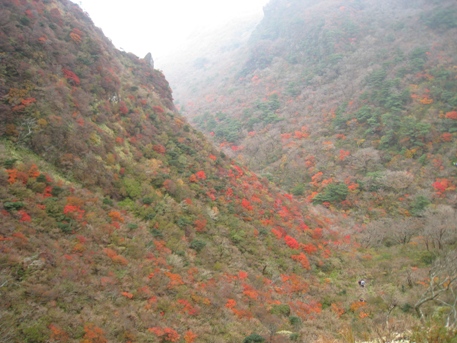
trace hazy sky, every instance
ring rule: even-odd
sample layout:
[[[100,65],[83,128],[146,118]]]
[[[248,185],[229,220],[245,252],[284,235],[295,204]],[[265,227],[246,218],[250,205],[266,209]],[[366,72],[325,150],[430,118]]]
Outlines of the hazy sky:
[[[160,59],[170,54],[186,42],[186,38],[195,30],[212,29],[229,21],[230,19],[260,13],[268,0],[71,0],[79,5],[89,14],[95,25],[101,28],[106,36],[111,39],[115,46],[143,58],[150,51],[154,59],[160,63]]]

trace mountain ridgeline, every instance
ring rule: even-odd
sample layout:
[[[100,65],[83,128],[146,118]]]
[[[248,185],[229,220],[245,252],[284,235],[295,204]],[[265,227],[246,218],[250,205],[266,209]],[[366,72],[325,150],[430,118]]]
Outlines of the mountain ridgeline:
[[[179,106],[175,106],[170,86],[162,72],[155,69],[150,53],[143,59],[116,49],[78,6],[67,0],[0,0],[0,323],[0,342],[73,342],[92,343],[115,342],[234,342],[347,341],[406,333],[419,343],[437,338],[451,343],[455,318],[455,212],[455,125],[457,118],[455,52],[456,9],[453,2],[376,2],[271,1],[249,41],[241,32],[221,50],[230,61],[203,56],[190,64],[193,69],[178,86]],[[196,127],[209,134],[206,138],[177,111],[190,115]],[[420,330],[421,322],[429,324],[427,332]],[[185,91],[191,78],[198,81]],[[365,288],[356,282],[364,278]]]

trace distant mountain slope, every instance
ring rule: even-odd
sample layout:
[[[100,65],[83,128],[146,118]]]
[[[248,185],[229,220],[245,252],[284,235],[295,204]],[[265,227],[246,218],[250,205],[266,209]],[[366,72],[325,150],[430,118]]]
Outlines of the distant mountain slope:
[[[379,217],[378,208],[394,216],[417,212],[414,206],[421,196],[429,202],[456,204],[455,188],[457,181],[456,119],[457,102],[456,59],[457,9],[455,1],[336,1],[278,1],[270,2],[265,8],[265,17],[253,33],[248,43],[225,66],[221,70],[188,71],[193,77],[192,92],[177,92],[178,102],[184,105],[184,114],[228,153],[293,193],[320,204],[325,198],[325,186],[329,183],[345,184],[351,188],[344,208],[362,217]],[[432,185],[445,182],[443,193]],[[374,194],[372,190],[381,190],[383,195]]]

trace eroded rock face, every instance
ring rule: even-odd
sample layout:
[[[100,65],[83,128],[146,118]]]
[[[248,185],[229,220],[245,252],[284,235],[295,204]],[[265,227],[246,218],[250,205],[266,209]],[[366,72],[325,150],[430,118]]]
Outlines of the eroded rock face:
[[[154,68],[154,61],[152,57],[152,54],[149,52],[144,58],[151,67],[153,70]]]

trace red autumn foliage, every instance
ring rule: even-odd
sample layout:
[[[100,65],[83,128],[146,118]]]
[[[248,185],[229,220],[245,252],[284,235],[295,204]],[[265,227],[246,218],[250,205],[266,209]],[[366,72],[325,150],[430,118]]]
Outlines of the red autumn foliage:
[[[317,228],[313,230],[312,234],[312,238],[314,239],[318,239],[322,238],[323,232],[324,231],[320,228]]]
[[[183,311],[192,316],[198,315],[199,312],[198,309],[193,306],[192,305],[190,302],[184,299],[178,299],[178,303],[183,306]]]
[[[253,209],[252,205],[250,203],[247,199],[243,198],[241,202],[242,207],[249,211],[252,211]]]
[[[205,231],[206,225],[207,225],[207,221],[206,219],[202,217],[203,218],[199,218],[194,221],[195,228],[197,232],[201,232]]]
[[[132,299],[133,298],[133,294],[128,292],[122,292],[121,295],[129,299]]]
[[[31,220],[31,219],[30,215],[25,212],[24,210],[20,210],[19,212],[18,210],[18,214],[21,216],[20,221],[23,222],[30,222]]]
[[[286,233],[284,229],[280,227],[275,228],[271,229],[271,232],[279,239],[280,239],[286,235]]]
[[[85,211],[78,206],[67,204],[64,208],[64,214],[75,219],[80,220],[83,218]]]
[[[151,327],[153,328],[148,328],[148,331],[156,335],[161,341],[162,342],[176,342],[180,339],[180,335],[174,330],[168,327],[164,328],[156,327]]]
[[[240,272],[239,270],[238,277],[241,281],[242,280],[247,278],[248,277],[248,273],[244,271],[241,270]]]
[[[124,101],[120,101],[119,104],[119,112],[124,115],[128,114],[129,112],[128,108],[125,102]]]
[[[200,170],[202,171],[199,171],[196,173],[195,174],[196,177],[201,180],[205,180],[206,179],[206,175],[204,171]]]
[[[164,113],[164,109],[160,106],[153,106],[152,108],[155,113]]]
[[[243,284],[243,295],[244,295],[251,299],[257,299],[259,295],[257,291],[251,286],[247,284]]]
[[[339,152],[339,159],[340,161],[344,161],[346,158],[347,157],[350,155],[350,151],[348,151],[341,149]]]
[[[448,179],[444,178],[437,178],[435,182],[432,184],[433,188],[438,192],[436,193],[443,193],[447,190],[452,187],[451,183]]]
[[[305,253],[309,254],[307,255],[313,254],[318,251],[317,247],[310,243],[308,244],[302,244],[301,247]]]
[[[80,85],[80,80],[78,76],[73,72],[70,70],[63,68],[62,71],[66,79],[69,80],[70,84],[77,86]]]
[[[448,132],[441,134],[441,140],[444,142],[448,142],[452,141],[453,136],[452,135],[452,134]]]
[[[228,299],[225,305],[225,307],[229,309],[233,309],[236,305],[237,304],[235,300],[233,299]]]
[[[445,116],[446,118],[454,120],[457,120],[457,111],[449,111],[451,112],[447,112]]]
[[[296,239],[292,237],[287,235],[284,239],[286,244],[291,248],[293,249],[297,249],[299,248],[299,244]]]

